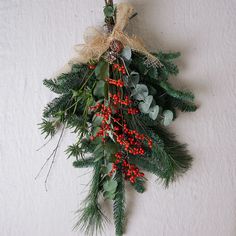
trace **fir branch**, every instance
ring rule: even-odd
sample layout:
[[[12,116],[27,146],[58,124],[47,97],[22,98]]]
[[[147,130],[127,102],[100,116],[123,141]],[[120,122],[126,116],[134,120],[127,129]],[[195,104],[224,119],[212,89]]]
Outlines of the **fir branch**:
[[[134,184],[133,184],[135,189],[138,193],[142,193],[146,190],[145,189],[144,185],[145,181],[143,178],[136,178],[136,180]]]
[[[171,52],[167,53],[161,52],[157,52],[159,53],[154,53],[154,55],[156,55],[159,59],[160,60],[164,60],[166,61],[173,60],[181,56],[181,53],[179,52]]]
[[[72,67],[71,72],[70,72],[66,74],[62,74],[56,78],[50,79],[44,79],[43,84],[55,93],[60,94],[67,93],[71,90],[75,90],[80,88],[82,85],[84,81],[84,79],[81,79],[81,74],[87,73],[88,69],[86,65],[73,64]]]
[[[167,94],[175,98],[182,100],[187,100],[192,101],[194,100],[194,96],[192,92],[186,91],[175,90],[169,83],[165,81],[161,81],[160,84],[161,87],[165,90]]]
[[[116,172],[115,179],[118,183],[118,184],[115,197],[113,201],[113,213],[116,231],[116,236],[122,236],[124,232],[125,214],[125,191],[124,178],[123,178],[121,169],[118,169]]]
[[[86,158],[88,159],[77,160],[73,162],[73,166],[76,168],[82,168],[93,167],[95,165],[94,158]]]
[[[193,102],[185,101],[175,98],[172,98],[171,97],[170,102],[172,106],[177,108],[181,110],[183,112],[193,112],[197,110],[197,107]]]
[[[43,117],[45,118],[49,118],[51,116],[55,117],[56,115],[62,111],[66,110],[67,107],[70,102],[70,100],[72,95],[71,93],[67,93],[65,94],[64,94],[59,97],[53,99],[45,108],[43,112]]]
[[[98,203],[98,199],[101,188],[100,184],[101,182],[101,169],[102,161],[99,161],[95,163],[94,168],[94,172],[91,184],[89,193],[87,197],[84,201],[84,206],[80,211],[79,209],[78,213],[81,213],[78,223],[74,227],[75,229],[79,227],[87,233],[85,234],[90,234],[92,235],[102,229],[103,225],[102,224],[105,217],[101,210],[100,204]]]

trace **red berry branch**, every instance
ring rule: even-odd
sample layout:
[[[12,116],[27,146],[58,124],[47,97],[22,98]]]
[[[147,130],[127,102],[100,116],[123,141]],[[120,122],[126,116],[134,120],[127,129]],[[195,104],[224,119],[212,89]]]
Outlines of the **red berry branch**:
[[[109,100],[103,103],[99,103],[95,106],[89,107],[92,111],[96,112],[95,116],[102,118],[101,124],[99,129],[95,136],[91,136],[90,139],[93,140],[98,137],[101,137],[103,142],[106,142],[111,133],[114,139],[120,147],[120,151],[115,154],[116,161],[113,164],[113,168],[110,173],[110,177],[120,166],[124,175],[125,179],[129,180],[132,184],[136,182],[136,178],[144,176],[135,165],[129,163],[127,154],[143,156],[145,153],[145,145],[152,149],[152,139],[145,135],[138,132],[137,130],[129,128],[127,122],[124,118],[123,112],[126,111],[128,115],[137,115],[140,111],[136,107],[132,107],[134,103],[132,99],[127,95],[123,97],[122,94],[123,94],[122,89],[124,86],[124,82],[121,78],[115,79],[107,78],[105,81],[110,85],[115,87],[116,93],[109,92]],[[112,69],[118,71],[125,75],[126,71],[124,66],[118,64],[114,64]]]

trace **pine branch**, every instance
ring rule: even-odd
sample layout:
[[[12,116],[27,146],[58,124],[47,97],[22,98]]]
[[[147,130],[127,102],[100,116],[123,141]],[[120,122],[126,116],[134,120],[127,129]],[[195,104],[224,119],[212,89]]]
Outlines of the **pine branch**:
[[[134,184],[133,183],[135,190],[139,193],[143,193],[145,191],[145,187],[144,186],[145,180],[142,178],[137,178]]]
[[[74,228],[78,228],[79,227],[83,230],[84,230],[86,234],[92,235],[102,229],[102,224],[103,218],[107,219],[106,218],[102,212],[101,209],[99,202],[98,204],[98,199],[101,188],[100,184],[101,182],[101,172],[100,174],[102,162],[100,161],[99,161],[95,163],[94,168],[94,173],[91,184],[89,193],[87,197],[84,201],[84,208],[83,208],[77,212],[81,213],[78,223],[76,224]]]
[[[156,175],[163,180],[167,187],[171,181],[172,182],[179,176],[186,172],[191,166],[192,158],[189,154],[186,148],[186,145],[178,143],[175,139],[175,135],[167,131],[163,128],[156,122],[151,121],[151,119],[144,115],[140,115],[135,122],[139,131],[140,132],[145,134],[153,140],[153,147],[151,152],[146,154],[149,162],[145,162],[145,167],[144,164],[145,158],[137,158],[131,157],[135,163],[133,164],[141,165],[140,167]]]
[[[156,159],[159,166],[161,172],[159,173],[161,178],[164,179],[165,185],[168,186],[170,182],[172,182],[179,176],[186,172],[191,166],[192,161],[192,157],[189,154],[185,144],[181,144],[175,140],[175,135],[174,135],[163,128],[159,126],[155,126],[157,127],[152,127],[151,130],[155,133],[151,136],[153,137],[158,135],[163,142],[164,146],[154,146],[153,150],[152,157]]]
[[[115,178],[118,183],[118,184],[115,197],[113,201],[113,213],[116,231],[116,236],[122,236],[124,232],[125,214],[125,189],[124,180],[122,174],[121,169],[118,169],[116,173]]]

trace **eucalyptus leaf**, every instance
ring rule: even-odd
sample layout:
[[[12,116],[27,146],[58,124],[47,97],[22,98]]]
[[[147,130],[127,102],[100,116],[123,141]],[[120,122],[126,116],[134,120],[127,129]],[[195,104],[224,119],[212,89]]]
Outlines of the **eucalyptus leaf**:
[[[164,117],[163,122],[164,126],[166,126],[170,125],[172,121],[174,116],[173,112],[169,110],[165,110],[164,112],[163,110],[163,115]]]
[[[116,194],[114,193],[108,192],[104,192],[103,197],[104,195],[104,198],[112,200],[114,199]]]
[[[99,80],[96,85],[94,89],[93,93],[95,96],[100,98],[105,96],[105,81],[101,80]]]
[[[106,6],[104,9],[104,14],[106,17],[110,17],[114,16],[114,8],[111,6]]]
[[[146,97],[143,102],[140,102],[138,106],[140,111],[145,114],[149,113],[149,109],[153,99],[153,97],[154,96],[150,95]]]
[[[160,110],[158,105],[154,106],[149,109],[149,117],[154,120],[156,120],[157,116],[158,116],[159,110]]]
[[[122,51],[121,56],[127,60],[130,60],[132,55],[132,52],[130,47],[125,47]]]
[[[115,193],[116,189],[118,184],[116,180],[112,179],[108,180],[103,184],[104,191],[106,192]]]
[[[95,136],[96,136],[96,135],[100,129],[100,127],[95,127],[92,131],[92,135]]]
[[[146,85],[142,84],[137,84],[135,88],[132,92],[131,95],[132,97],[133,95],[134,99],[141,101],[145,99],[148,95],[148,89]]]
[[[100,126],[102,122],[103,118],[104,117],[94,115],[93,118],[92,122],[93,120],[93,125],[96,126]]]
[[[102,170],[101,168],[102,173],[107,174],[109,174],[112,169],[112,163],[108,163],[106,166],[102,166]]]
[[[129,77],[128,78],[128,86],[131,88],[135,88],[139,82],[140,76],[138,72],[133,72],[135,71],[131,72]]]

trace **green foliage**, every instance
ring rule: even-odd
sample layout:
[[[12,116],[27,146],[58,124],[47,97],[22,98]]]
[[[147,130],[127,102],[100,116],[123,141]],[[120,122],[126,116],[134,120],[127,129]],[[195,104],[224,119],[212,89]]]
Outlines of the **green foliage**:
[[[97,78],[97,79],[101,80],[105,80],[104,79],[109,77],[109,63],[103,60],[101,60],[97,65],[95,69],[95,74]]]
[[[122,236],[124,232],[125,216],[125,189],[124,180],[122,174],[121,169],[119,169],[116,171],[115,180],[116,180],[118,184],[115,197],[113,201],[113,213],[116,231],[116,236]]]
[[[68,158],[72,156],[77,158],[75,159],[78,159],[79,156],[83,157],[84,152],[83,151],[79,144],[80,143],[76,143],[76,144],[71,145],[67,148],[66,152],[68,156]]]
[[[82,168],[93,167],[95,165],[94,158],[87,158],[85,159],[77,160],[73,162],[73,166],[76,168]]]
[[[142,178],[137,178],[135,183],[133,184],[136,191],[140,193],[143,193],[145,191],[145,187],[144,186],[145,180]]]
[[[73,129],[75,133],[79,132],[82,127],[83,127],[84,123],[84,119],[82,115],[76,114],[71,114],[73,115],[69,115],[65,118],[67,118],[67,128]]]
[[[197,107],[193,102],[185,101],[178,99],[171,99],[171,106],[175,107],[179,109],[184,112],[193,112],[197,110]]]
[[[134,156],[130,156],[130,161],[135,164],[142,169],[152,173],[156,175],[160,179],[164,182],[165,186],[168,186],[170,182],[173,182],[180,175],[186,172],[191,166],[192,158],[189,154],[186,148],[186,144],[181,144],[175,140],[175,136],[171,133],[170,133],[160,126],[157,122],[153,122],[147,115],[138,115],[136,121],[136,127],[140,132],[144,133],[153,140],[153,147],[151,153],[147,148],[145,157]]]
[[[115,11],[116,10],[112,7],[114,6],[108,5],[104,7],[104,15],[107,17],[114,17]]]
[[[118,185],[117,181],[113,179],[108,179],[110,180],[105,181],[103,185],[104,193],[104,197],[110,199],[114,199],[115,197],[117,186]]]
[[[55,135],[56,131],[56,127],[55,122],[46,120],[47,119],[43,119],[42,121],[43,122],[39,124],[40,126],[41,134],[45,134],[45,139],[49,136],[53,137]]]
[[[87,233],[85,234],[90,234],[92,235],[101,229],[102,227],[103,218],[105,217],[101,210],[100,204],[98,203],[98,199],[101,188],[100,183],[101,185],[101,167],[102,163],[103,162],[100,161],[96,162],[93,168],[94,168],[94,172],[91,184],[89,193],[87,197],[84,201],[84,206],[79,212],[81,213],[80,216],[79,220],[75,227],[75,228],[79,227]]]
[[[74,65],[73,65],[70,73],[64,74],[61,75],[54,79],[45,79],[43,83],[46,87],[47,87],[53,92],[58,94],[62,94],[70,92],[71,90],[75,90],[79,89],[82,85],[84,81],[84,74],[86,74],[88,70],[87,66],[85,65],[80,65],[76,64]]]
[[[70,106],[72,93],[67,93],[53,99],[45,108],[43,112],[43,117],[47,118],[54,117],[60,117],[64,115],[64,114],[63,110],[64,112],[67,108],[69,104]]]
[[[165,81],[161,81],[160,84],[161,87],[165,90],[167,94],[175,98],[182,100],[192,101],[194,100],[194,96],[192,92],[176,90],[167,82]]]

